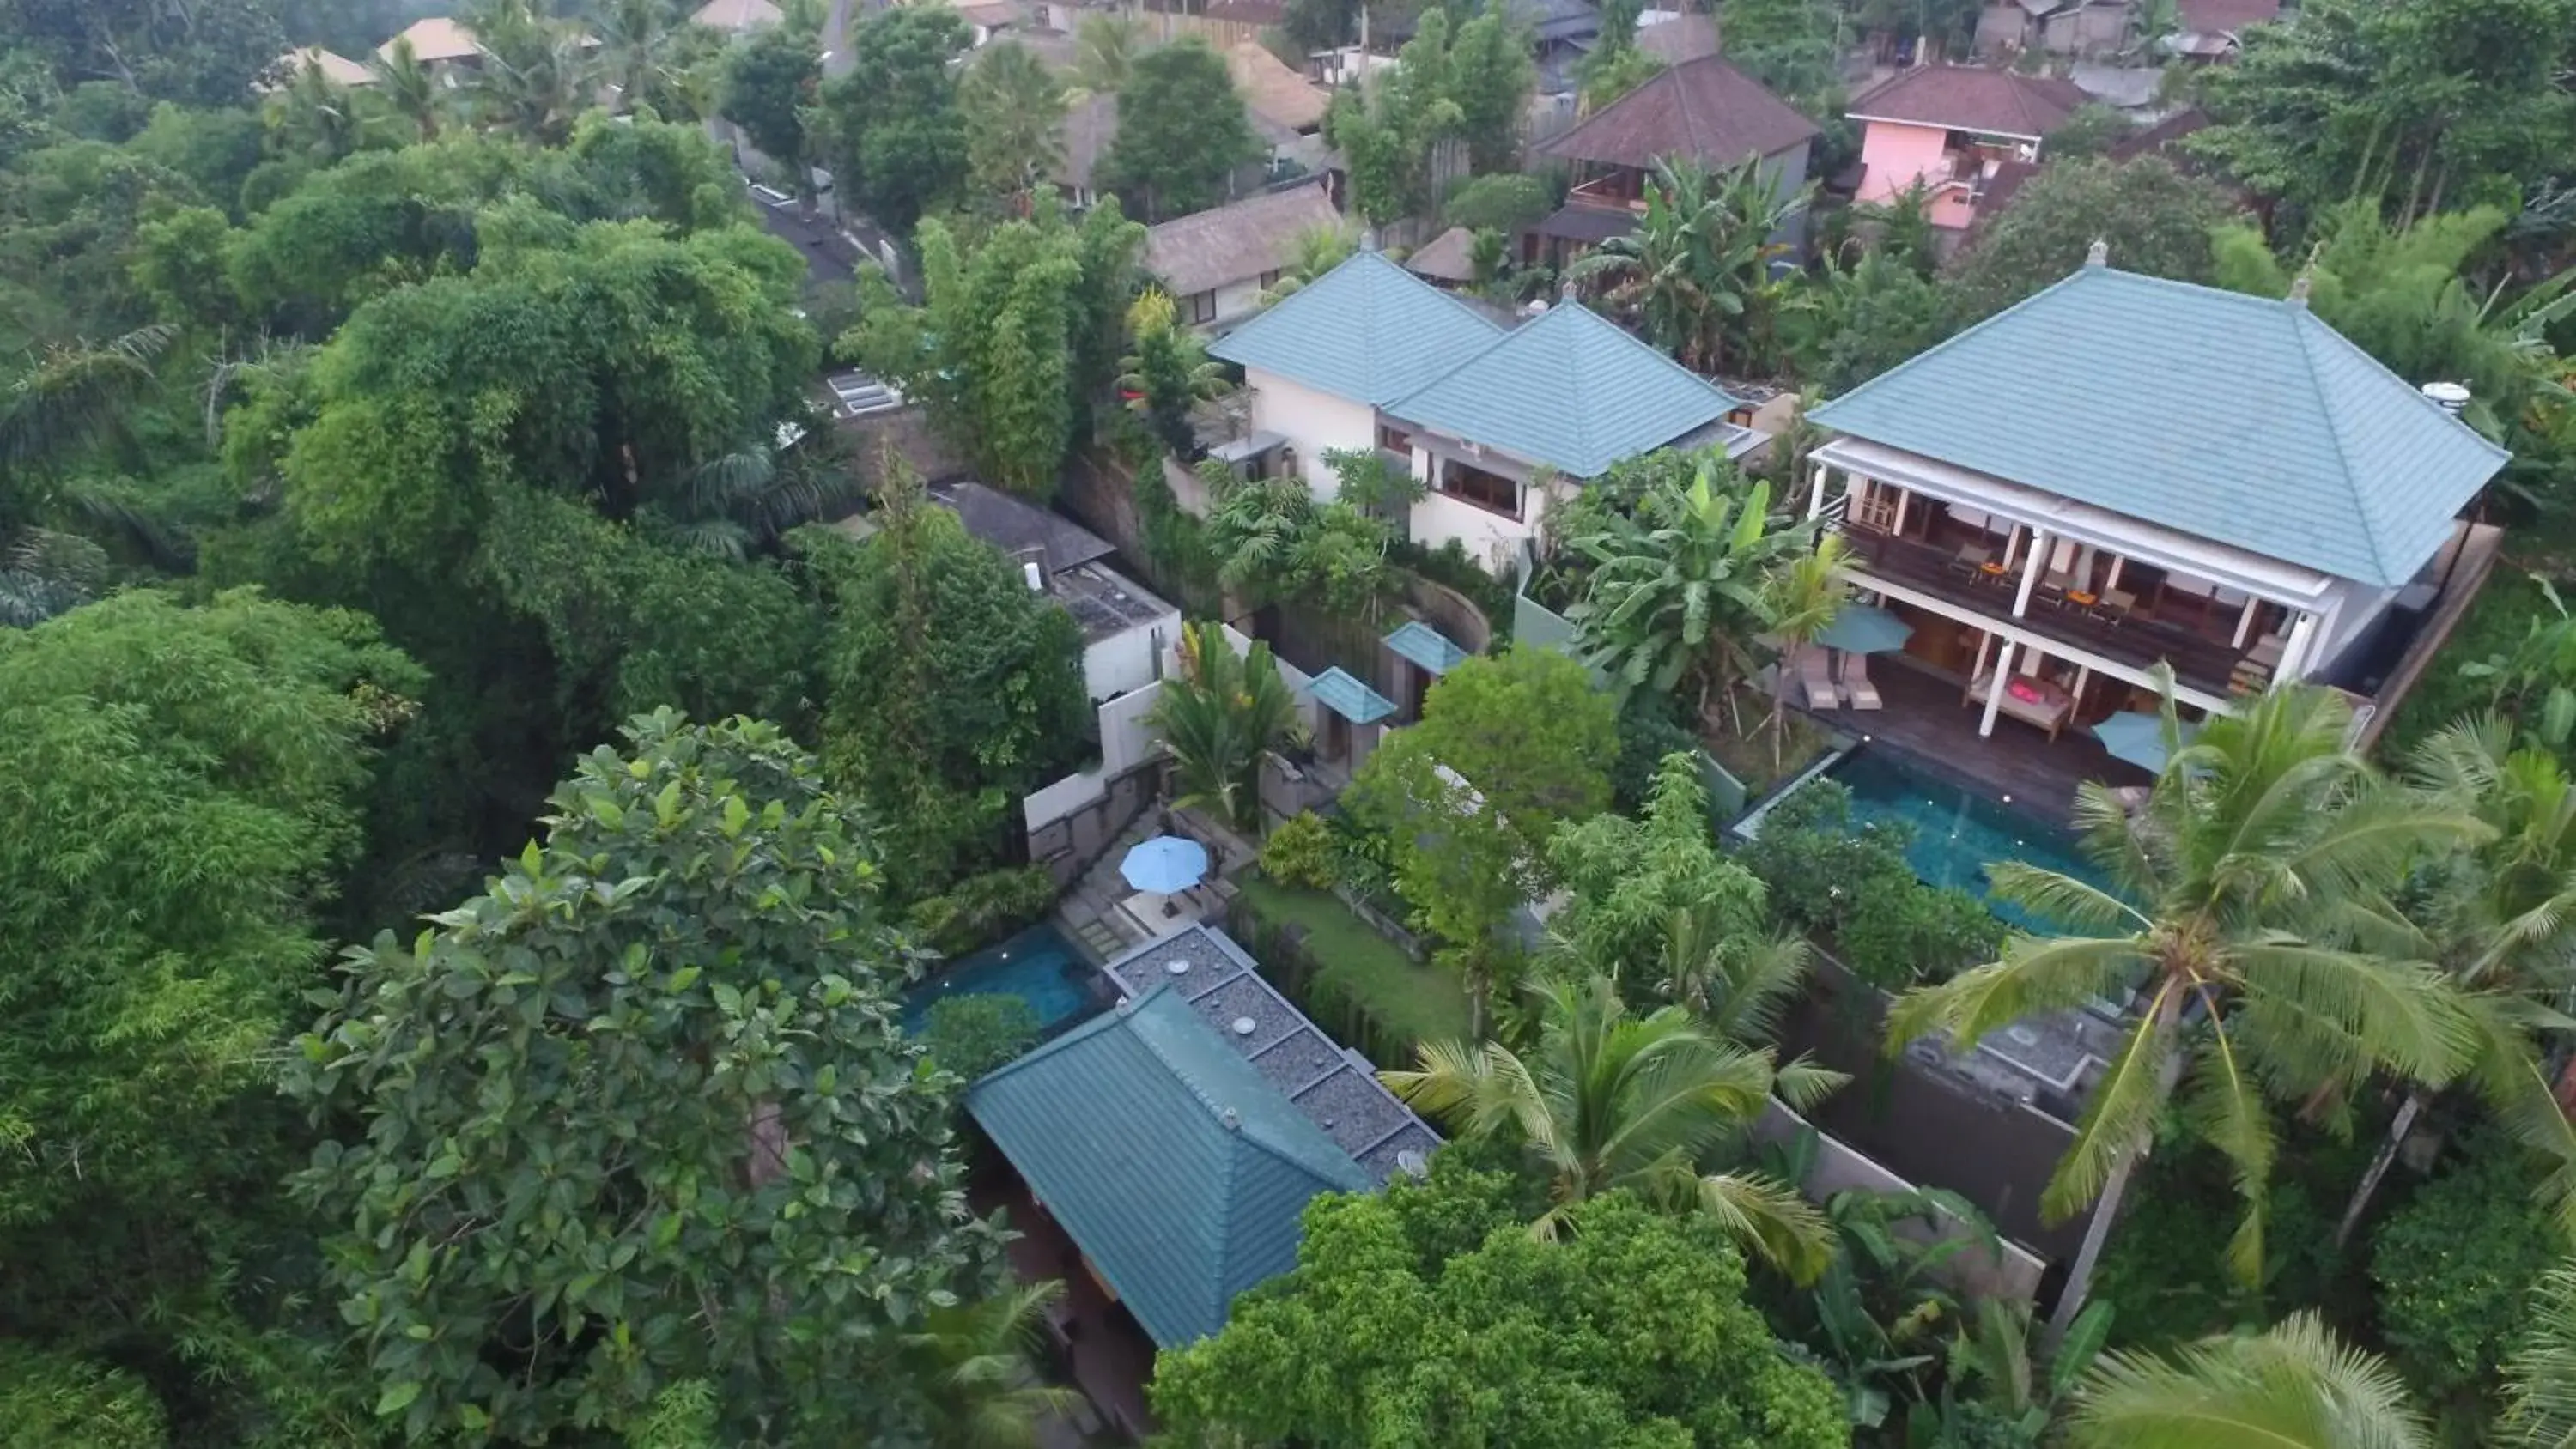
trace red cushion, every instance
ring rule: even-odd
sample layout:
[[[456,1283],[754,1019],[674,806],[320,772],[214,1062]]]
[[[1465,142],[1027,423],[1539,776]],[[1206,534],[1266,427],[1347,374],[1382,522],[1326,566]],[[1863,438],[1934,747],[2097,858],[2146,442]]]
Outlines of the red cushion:
[[[2026,702],[2038,702],[2042,697],[2042,691],[2027,681],[2016,679],[2007,686],[2007,691],[2013,698]]]

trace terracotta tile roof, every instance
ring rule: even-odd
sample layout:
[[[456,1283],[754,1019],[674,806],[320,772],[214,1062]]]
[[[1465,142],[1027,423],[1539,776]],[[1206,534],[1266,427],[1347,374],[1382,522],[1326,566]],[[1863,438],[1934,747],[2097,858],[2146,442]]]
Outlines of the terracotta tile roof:
[[[1818,133],[1815,124],[1722,59],[1711,56],[1672,66],[1571,129],[1535,148],[1540,155],[1558,159],[1646,168],[1662,157],[1684,157],[1711,172],[1802,146]]]
[[[1641,51],[1660,57],[1670,66],[1720,53],[1719,29],[1714,16],[1685,12],[1658,23],[1639,26],[1635,43]]]
[[[2208,34],[2235,33],[2250,25],[2278,20],[2281,12],[2281,0],[2178,0],[2177,10],[2182,29],[2187,33]]]
[[[2207,113],[2193,106],[2178,112],[2155,125],[2125,137],[2110,147],[2106,154],[2109,160],[2123,162],[2138,156],[2152,153],[2165,154],[2178,162],[2178,169],[2194,169],[2188,154],[2175,151],[2174,143],[2207,127],[2211,122]]]
[[[1294,256],[1299,235],[1315,228],[1339,228],[1344,222],[1321,185],[1300,185],[1288,190],[1257,196],[1155,225],[1147,233],[1145,267],[1177,296],[1190,296],[1282,269]]]
[[[379,48],[378,55],[390,58],[396,40],[409,39],[416,59],[424,63],[461,59],[479,55],[481,51],[470,30],[452,19],[444,17],[429,17],[418,21]]]
[[[1854,120],[1879,120],[1992,135],[2040,139],[2063,123],[2089,97],[2070,81],[1990,68],[1935,65],[1902,72],[1852,98],[1847,115]]]
[[[1289,66],[1256,41],[1242,41],[1229,48],[1226,56],[1229,72],[1248,109],[1295,133],[1312,130],[1320,125],[1329,104],[1329,94]]]

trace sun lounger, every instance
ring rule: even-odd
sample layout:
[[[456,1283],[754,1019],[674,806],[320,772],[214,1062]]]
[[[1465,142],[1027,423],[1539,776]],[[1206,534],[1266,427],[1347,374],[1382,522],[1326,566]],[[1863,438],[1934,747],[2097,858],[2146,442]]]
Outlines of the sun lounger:
[[[1851,707],[1857,710],[1877,710],[1883,708],[1883,702],[1867,673],[1866,655],[1855,653],[1846,655],[1841,682]]]
[[[1820,710],[1841,708],[1842,701],[1831,678],[1828,658],[1823,650],[1812,648],[1800,651],[1799,674],[1809,708]]]

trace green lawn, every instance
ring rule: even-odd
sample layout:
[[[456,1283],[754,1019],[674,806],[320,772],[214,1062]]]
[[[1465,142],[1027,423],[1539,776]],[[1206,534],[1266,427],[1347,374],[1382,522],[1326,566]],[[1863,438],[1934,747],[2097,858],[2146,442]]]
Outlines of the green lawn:
[[[1249,873],[1237,880],[1246,906],[1272,930],[1291,926],[1303,930],[1312,976],[1302,984],[1305,1003],[1329,1029],[1346,1029],[1345,1010],[1366,1016],[1374,1041],[1350,1043],[1378,1057],[1395,1047],[1406,1057],[1419,1042],[1466,1038],[1470,1028],[1469,1006],[1463,989],[1451,974],[1416,962],[1328,893],[1284,887]]]

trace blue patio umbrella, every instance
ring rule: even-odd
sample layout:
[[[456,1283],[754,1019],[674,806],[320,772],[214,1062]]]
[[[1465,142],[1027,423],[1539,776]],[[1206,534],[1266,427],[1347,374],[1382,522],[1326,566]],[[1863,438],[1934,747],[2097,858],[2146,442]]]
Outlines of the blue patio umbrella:
[[[1894,651],[1902,648],[1912,632],[1912,626],[1885,608],[1874,605],[1853,603],[1844,605],[1816,641],[1823,646],[1848,653],[1865,654]]]
[[[2113,715],[2090,728],[2111,756],[2154,773],[2161,773],[2169,759],[2159,715],[2153,712],[2127,711]],[[2179,743],[2187,748],[2198,731],[2199,725],[2186,723],[2179,728]]]
[[[1198,885],[1204,877],[1210,864],[1205,847],[1195,840],[1172,836],[1159,836],[1134,846],[1122,860],[1121,874],[1129,885],[1142,893],[1173,894]]]

